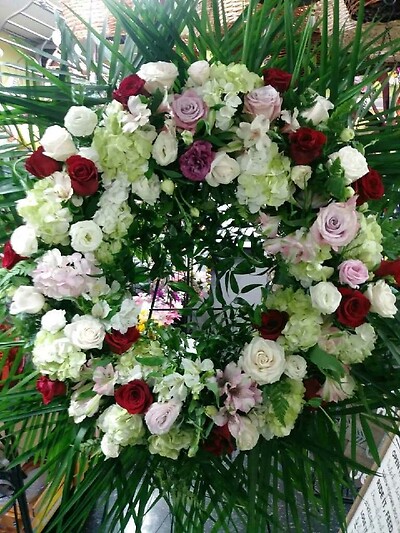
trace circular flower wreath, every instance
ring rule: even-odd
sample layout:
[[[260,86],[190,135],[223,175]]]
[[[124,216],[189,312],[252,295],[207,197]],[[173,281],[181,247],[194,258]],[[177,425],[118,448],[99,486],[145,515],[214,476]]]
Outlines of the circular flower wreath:
[[[190,66],[182,84],[172,63],[148,63],[122,81],[99,119],[95,111],[79,105],[69,108],[63,126],[49,126],[40,140],[40,147],[26,160],[26,168],[33,177],[32,187],[16,207],[25,224],[16,229],[3,250],[3,267],[15,273],[9,312],[34,334],[32,361],[40,375],[36,384],[45,404],[62,395],[69,396],[69,414],[76,424],[93,421],[93,434],[106,457],[117,457],[124,446],[146,445],[151,453],[177,459],[181,452],[193,457],[200,448],[216,454],[252,449],[260,438],[285,437],[291,432],[305,405],[339,401],[357,395],[357,383],[351,367],[372,355],[377,336],[371,323],[374,314],[390,319],[397,313],[394,286],[400,282],[400,261],[382,260],[382,229],[368,202],[384,196],[381,176],[369,165],[346,120],[327,98],[311,91],[299,95],[289,73],[268,68],[261,77],[240,64],[228,65],[198,61]],[[239,288],[236,275],[255,273],[263,292],[257,305],[250,305],[241,297],[227,304],[227,289],[244,296],[255,284]],[[210,270],[213,282],[206,291]]]

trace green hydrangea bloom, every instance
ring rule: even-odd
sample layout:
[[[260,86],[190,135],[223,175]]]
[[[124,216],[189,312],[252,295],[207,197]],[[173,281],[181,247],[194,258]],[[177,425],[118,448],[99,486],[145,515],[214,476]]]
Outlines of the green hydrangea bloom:
[[[343,258],[346,259],[359,259],[367,266],[369,270],[372,270],[379,265],[382,259],[382,253],[383,249],[382,244],[382,231],[380,226],[376,220],[376,215],[371,214],[366,216],[360,212],[360,230],[354,240],[342,250]]]
[[[172,427],[168,433],[161,435],[152,435],[149,439],[149,450],[151,454],[156,454],[176,460],[178,457],[181,450],[190,448],[196,439],[196,434],[194,430],[189,428],[182,428]]]

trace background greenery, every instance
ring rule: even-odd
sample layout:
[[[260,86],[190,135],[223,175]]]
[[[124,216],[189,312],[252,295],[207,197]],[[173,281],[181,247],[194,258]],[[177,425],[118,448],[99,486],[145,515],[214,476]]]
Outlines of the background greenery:
[[[352,486],[350,475],[352,469],[363,469],[356,461],[356,429],[362,425],[372,456],[379,462],[378,452],[372,436],[371,423],[397,432],[397,418],[393,410],[400,406],[400,326],[398,317],[388,324],[382,320],[373,325],[381,336],[376,355],[356,367],[357,377],[364,384],[356,399],[305,411],[300,422],[287,439],[261,440],[254,450],[231,457],[215,458],[205,454],[176,462],[149,454],[143,447],[126,448],[117,459],[104,461],[102,456],[91,453],[92,424],[73,425],[68,419],[67,401],[58,398],[45,407],[35,389],[36,373],[28,363],[23,374],[17,374],[17,368],[30,347],[22,340],[15,340],[15,331],[0,332],[1,371],[10,348],[21,345],[8,378],[1,383],[0,400],[1,439],[12,466],[30,461],[40,465],[37,476],[46,471],[49,481],[48,502],[63,482],[64,489],[60,508],[47,531],[80,531],[95,505],[104,501],[106,505],[102,531],[110,532],[116,527],[122,530],[132,516],[139,531],[148,502],[158,489],[157,498],[165,498],[172,513],[174,531],[200,532],[209,516],[213,522],[212,531],[234,531],[243,526],[249,533],[288,530],[280,510],[283,504],[296,531],[313,531],[317,520],[323,522],[328,530],[336,518],[344,528],[345,510],[342,501],[342,488]],[[390,109],[377,115],[370,112],[380,90],[374,82],[385,72],[400,44],[392,40],[382,51],[381,40],[370,39],[358,22],[354,39],[346,45],[339,25],[338,1],[328,2],[333,5],[333,31],[327,31],[328,0],[324,2],[324,20],[314,23],[307,13],[295,15],[296,2],[266,0],[261,4],[253,0],[235,24],[228,26],[222,2],[185,0],[174,1],[134,0],[132,8],[115,0],[102,0],[117,20],[115,34],[108,39],[105,29],[99,33],[85,23],[89,32],[83,45],[59,19],[61,60],[38,50],[35,58],[25,55],[26,72],[21,75],[22,85],[0,88],[0,238],[3,243],[19,221],[13,206],[30,183],[22,161],[47,126],[60,123],[71,105],[100,106],[108,100],[118,81],[147,61],[173,61],[182,72],[187,64],[199,59],[226,62],[242,62],[257,73],[265,64],[290,71],[300,93],[308,87],[328,96],[336,106],[331,125],[348,115],[348,126],[356,129],[357,140],[364,144],[369,163],[384,176],[386,196],[378,207],[386,231],[385,252],[390,259],[400,257],[399,223],[396,211],[400,199],[398,170],[400,161],[398,124],[394,97]],[[233,271],[232,246],[240,247],[243,243],[227,238],[222,244],[219,258],[225,271]],[[211,316],[208,329],[199,340],[204,345],[226,328],[226,323],[213,321]],[[242,251],[239,272],[252,272],[259,258]],[[302,496],[306,524],[302,523],[299,507],[299,492]],[[56,66],[48,69],[41,66],[40,54]],[[24,323],[16,330],[28,334],[32,325]],[[150,254],[159,258],[164,253],[159,245]],[[7,275],[0,280],[0,291],[7,290]],[[342,454],[350,438],[350,457]],[[386,414],[376,414],[377,407],[386,408]],[[3,308],[0,319],[5,323],[7,312]],[[355,75],[363,75],[362,81],[354,83]],[[234,276],[228,276],[235,290]],[[117,498],[109,500],[115,490]]]

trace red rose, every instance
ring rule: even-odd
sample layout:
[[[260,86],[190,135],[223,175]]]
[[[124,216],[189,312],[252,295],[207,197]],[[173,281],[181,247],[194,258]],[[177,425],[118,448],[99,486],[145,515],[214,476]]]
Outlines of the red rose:
[[[322,155],[322,146],[326,143],[327,138],[322,132],[306,127],[302,127],[289,135],[290,145],[290,155],[297,165],[307,165]]]
[[[221,427],[214,425],[209,436],[207,440],[203,443],[202,448],[216,456],[227,454],[231,454],[235,449],[234,443],[227,424]]]
[[[42,375],[37,381],[36,385],[36,389],[42,394],[43,403],[46,405],[50,403],[55,396],[61,396],[65,395],[66,391],[66,387],[64,383],[60,381],[56,380],[51,380],[46,376]]]
[[[115,392],[115,397],[116,403],[125,409],[131,414],[138,414],[146,412],[147,410],[153,402],[153,396],[147,384],[141,380],[134,380],[120,387]]]
[[[395,260],[382,260],[380,265],[376,271],[374,272],[375,276],[380,277],[393,276],[397,285],[400,285],[400,258]]]
[[[113,330],[105,335],[105,340],[108,345],[113,353],[121,354],[125,352],[139,339],[140,335],[139,330],[135,327],[130,327],[125,334],[123,334],[117,330]]]
[[[11,245],[10,241],[7,241],[4,246],[3,250],[2,259],[2,267],[7,269],[11,269],[12,267],[24,258],[16,253],[13,249]]]
[[[78,155],[73,155],[66,160],[67,170],[71,180],[71,187],[77,195],[84,196],[90,196],[96,193],[99,186],[97,169],[93,161]]]
[[[285,312],[278,311],[273,309],[268,311],[261,314],[261,326],[257,326],[257,328],[260,332],[261,336],[265,339],[271,340],[275,340],[279,337],[287,322],[289,317],[289,315]]]
[[[311,399],[320,397],[319,391],[320,391],[322,386],[318,379],[316,378],[307,378],[309,379],[305,379],[303,383],[305,388],[304,398],[307,401]]]
[[[287,91],[289,87],[291,82],[292,76],[289,72],[276,68],[268,68],[263,70],[264,84],[265,86],[270,85],[274,88],[281,93]]]
[[[55,172],[62,170],[62,164],[54,159],[43,154],[44,150],[43,146],[39,148],[31,154],[28,158],[25,163],[25,167],[28,172],[35,176],[39,178],[44,178],[49,176]]]
[[[341,287],[337,290],[343,295],[339,306],[337,310],[337,318],[343,325],[354,328],[359,326],[365,322],[365,319],[370,309],[371,305],[370,301],[359,290],[355,290],[350,288]]]
[[[352,186],[358,196],[357,201],[357,205],[360,205],[369,200],[373,200],[380,199],[384,194],[384,187],[381,175],[375,170],[370,168],[368,173],[363,176],[352,184]]]
[[[118,89],[114,90],[112,94],[113,99],[114,99],[126,106],[128,102],[129,96],[135,96],[139,94],[143,94],[143,90],[145,83],[138,75],[132,74],[123,79],[120,83]]]

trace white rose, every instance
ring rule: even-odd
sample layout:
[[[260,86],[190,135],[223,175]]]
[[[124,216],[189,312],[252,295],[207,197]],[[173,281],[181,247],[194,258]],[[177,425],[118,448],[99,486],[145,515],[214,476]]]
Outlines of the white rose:
[[[42,316],[41,323],[42,329],[51,333],[55,333],[61,330],[65,327],[66,323],[65,312],[64,310],[59,310],[55,309],[50,311],[49,311]]]
[[[283,348],[274,341],[264,339],[260,337],[254,337],[250,343],[246,345],[242,353],[239,363],[243,370],[255,381],[261,385],[273,383],[279,380],[284,371],[286,362]]]
[[[334,284],[330,282],[321,282],[316,285],[310,287],[310,293],[312,306],[323,314],[330,314],[334,312],[338,307],[342,298],[341,294]]]
[[[356,149],[349,146],[345,146],[338,151],[330,155],[329,158],[332,162],[339,158],[341,166],[344,169],[345,183],[349,185],[363,176],[369,171],[367,162],[363,154],[362,154]]]
[[[36,314],[42,309],[45,303],[45,298],[37,289],[32,286],[19,286],[16,290],[13,296],[12,302],[10,308],[10,314],[14,315],[20,313]]]
[[[317,125],[328,120],[329,116],[328,111],[334,108],[334,105],[329,100],[319,94],[314,101],[314,103],[312,107],[305,110],[300,113],[301,116],[312,123],[313,125]]]
[[[13,250],[19,255],[23,257],[29,257],[34,254],[38,251],[38,243],[35,231],[33,227],[28,225],[22,225],[15,229],[10,238],[10,243]]]
[[[70,226],[71,245],[74,250],[80,252],[85,253],[95,251],[100,245],[103,239],[103,233],[99,226],[94,221],[87,220],[81,221]]]
[[[70,133],[64,128],[54,124],[46,129],[43,136],[40,140],[40,144],[44,149],[44,155],[45,155],[59,161],[64,161],[77,152],[77,150]]]
[[[177,159],[178,151],[178,142],[176,136],[168,130],[166,131],[161,131],[153,145],[152,151],[152,155],[155,160],[158,164],[162,166],[166,166],[173,162]]]
[[[158,198],[160,194],[161,188],[160,182],[157,176],[154,173],[149,180],[145,175],[132,183],[132,192],[138,195],[142,200],[150,205],[154,205]]]
[[[73,345],[84,350],[93,349],[101,349],[105,335],[105,330],[102,323],[91,315],[76,316],[71,323],[66,325],[63,332]]]
[[[163,403],[153,403],[145,414],[145,421],[151,434],[159,435],[167,433],[177,418],[181,410],[182,405],[180,401],[171,400]]]
[[[383,280],[379,280],[377,283],[369,285],[365,293],[365,295],[371,303],[370,311],[376,313],[385,318],[394,318],[397,312],[396,301],[396,296],[392,292],[390,286]]]
[[[308,181],[312,175],[312,168],[307,165],[296,165],[291,170],[291,179],[300,189],[304,190],[306,186]]]
[[[71,134],[75,136],[80,137],[88,136],[92,134],[96,126],[98,121],[96,113],[90,109],[84,106],[72,106],[68,111],[64,119],[64,126]]]
[[[152,94],[158,89],[162,92],[171,88],[178,75],[178,69],[173,63],[160,61],[158,62],[150,62],[142,65],[137,74],[141,79],[145,81],[145,89]]]
[[[193,63],[188,69],[188,75],[195,85],[202,85],[209,79],[210,75],[210,66],[208,62],[204,60],[200,60]]]
[[[286,364],[284,373],[291,379],[301,381],[305,377],[307,370],[307,365],[306,361],[302,356],[296,355],[290,355],[286,357]]]
[[[211,164],[210,172],[206,175],[205,179],[210,186],[215,187],[221,184],[228,184],[232,182],[240,173],[240,167],[237,161],[228,155],[224,152],[218,152],[215,157]]]
[[[236,440],[237,448],[242,451],[250,450],[254,448],[258,441],[260,435],[257,426],[253,423],[251,419],[245,416],[240,416],[239,431],[232,431],[232,435],[234,436]]]

